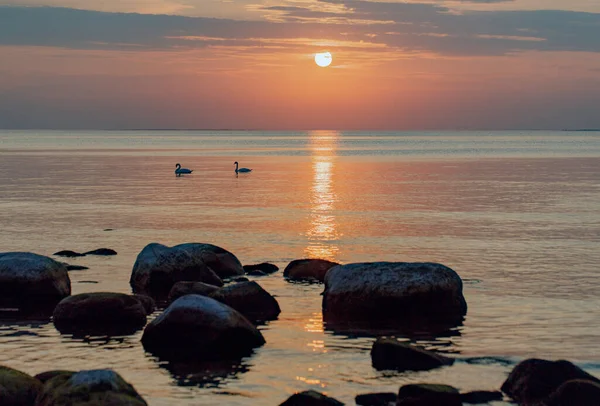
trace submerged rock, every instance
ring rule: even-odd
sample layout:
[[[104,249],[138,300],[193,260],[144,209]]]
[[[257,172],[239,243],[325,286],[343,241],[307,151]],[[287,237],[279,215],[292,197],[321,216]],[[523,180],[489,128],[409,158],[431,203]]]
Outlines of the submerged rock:
[[[15,252],[0,253],[0,307],[11,308],[17,308],[24,312],[31,311],[44,311],[50,314],[57,303],[71,294],[71,284],[67,269],[62,263],[47,257],[31,253]]]
[[[501,390],[517,402],[521,404],[530,404],[544,401],[563,384],[572,380],[582,380],[600,383],[600,380],[589,374],[584,371],[567,360],[551,361],[536,359],[528,359],[520,363],[512,370],[507,379],[502,385]]]
[[[176,360],[181,359],[233,359],[245,356],[251,353],[252,349],[263,345],[265,341],[262,335],[243,315],[226,305],[208,297],[197,295],[186,295],[176,300],[159,316],[146,326],[142,338],[142,344],[146,350],[158,356],[168,359]]]
[[[107,256],[113,256],[118,254],[115,250],[107,248],[100,248],[95,250],[89,251],[84,253],[84,255],[88,255]]]
[[[165,299],[174,284],[180,281],[199,281],[218,286],[223,286],[222,278],[228,278],[245,274],[242,266],[238,259],[231,253],[219,247],[210,244],[194,243],[182,244],[170,248],[160,244],[153,243],[146,246],[139,254],[134,265],[130,281],[134,293],[148,294],[154,298]]]
[[[208,296],[215,291],[219,290],[219,287],[209,284],[202,282],[182,281],[174,284],[168,296],[170,302],[172,302],[183,296],[190,294],[196,294],[204,296]]]
[[[401,387],[398,394],[397,405],[400,406],[462,406],[460,395],[458,390],[448,385],[434,384],[409,384]]]
[[[129,295],[118,293],[95,292],[76,295],[63,299],[56,307],[53,314],[53,320],[56,327],[61,333],[104,334],[113,335],[130,334],[142,328],[146,322],[146,310],[139,299]]]
[[[343,406],[344,404],[336,399],[332,398],[313,390],[310,390],[295,394],[279,405],[282,406]]]
[[[255,281],[238,283],[221,288],[209,294],[209,296],[223,303],[236,310],[253,322],[275,320],[280,313],[280,308],[275,298],[266,291],[257,283]]]
[[[69,257],[82,257],[86,255],[84,254],[69,250],[63,250],[52,254],[56,256]]]
[[[325,321],[346,320],[363,320],[368,321],[387,320],[406,323],[460,323],[467,310],[467,305],[462,293],[462,280],[452,269],[440,264],[430,263],[376,262],[378,263],[357,263],[334,267],[326,273],[322,305]]]
[[[356,395],[355,400],[356,405],[363,406],[396,406],[397,397],[397,393],[372,393],[370,394]]]
[[[283,274],[284,278],[294,281],[310,281],[323,282],[326,274],[332,267],[339,265],[338,263],[333,262],[321,259],[301,259],[299,260],[295,260],[289,263],[284,270]]]
[[[65,264],[66,267],[68,271],[73,271],[86,270],[90,268],[85,266],[75,265]]]
[[[379,338],[373,345],[371,352],[372,366],[378,370],[419,371],[428,370],[444,366],[453,365],[454,359],[440,355],[416,346],[400,342],[393,338]]]
[[[269,263],[259,263],[261,264],[249,265],[244,265],[243,268],[247,275],[256,276],[262,276],[274,273],[280,269],[276,265]]]
[[[147,404],[144,400],[136,391],[133,386],[128,383],[118,374],[112,370],[91,370],[71,373],[65,371],[57,374],[52,378],[46,381],[41,395],[38,399],[36,406],[91,406],[100,405],[123,406],[146,406]]]
[[[0,366],[0,405],[5,406],[32,406],[36,405],[35,401],[42,388],[42,383],[37,379],[23,372],[4,366]]]

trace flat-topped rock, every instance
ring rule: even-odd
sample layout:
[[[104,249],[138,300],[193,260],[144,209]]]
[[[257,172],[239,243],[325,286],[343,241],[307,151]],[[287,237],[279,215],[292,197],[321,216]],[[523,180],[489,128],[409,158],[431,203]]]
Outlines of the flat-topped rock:
[[[338,263],[322,259],[298,259],[300,260],[295,260],[289,263],[284,270],[283,274],[284,278],[293,281],[304,281],[323,282],[326,274],[332,267],[339,265]]]

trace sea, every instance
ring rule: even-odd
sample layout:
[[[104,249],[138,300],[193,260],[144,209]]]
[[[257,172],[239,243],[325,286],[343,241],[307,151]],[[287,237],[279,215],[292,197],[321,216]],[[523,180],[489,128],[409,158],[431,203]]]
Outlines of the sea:
[[[145,352],[140,342],[142,330],[130,336],[77,338],[60,334],[49,320],[0,320],[0,363],[33,375],[47,370],[82,370],[112,368],[126,379],[152,405],[278,405],[295,392],[313,389],[353,405],[355,395],[372,392],[395,392],[406,383],[443,383],[463,390],[498,390],[516,363],[527,358],[568,359],[595,376],[600,376],[600,132],[536,131],[489,132],[203,131],[4,131],[0,131],[0,252],[24,251],[47,255],[66,249],[82,252],[103,247],[115,249],[119,255],[108,257],[89,256],[65,260],[90,269],[70,272],[73,294],[100,291],[131,293],[129,279],[137,254],[152,241],[170,246],[190,242],[212,243],[233,252],[244,265],[270,261],[281,269],[277,274],[251,278],[276,297],[282,309],[278,319],[259,327],[267,343],[239,362],[195,367],[164,362]],[[322,284],[290,283],[283,278],[282,271],[291,260],[318,257],[342,263],[382,261],[437,262],[453,268],[462,278],[468,311],[463,324],[440,336],[398,334],[398,338],[456,358],[454,365],[426,372],[377,371],[371,366],[370,351],[375,335],[333,331],[322,321]],[[175,164],[194,170],[191,175],[175,177]],[[234,161],[253,172],[236,175]],[[493,405],[511,404],[506,400]]]

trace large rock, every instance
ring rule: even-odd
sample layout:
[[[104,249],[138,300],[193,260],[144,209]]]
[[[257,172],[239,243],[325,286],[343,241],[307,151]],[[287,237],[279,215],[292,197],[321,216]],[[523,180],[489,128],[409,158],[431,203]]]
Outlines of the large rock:
[[[308,281],[323,282],[326,274],[332,267],[339,265],[340,264],[331,261],[320,259],[301,259],[299,260],[295,260],[289,263],[284,270],[283,274],[284,278],[294,281]]]
[[[57,303],[71,294],[71,284],[67,269],[65,265],[50,258],[32,253],[15,252],[0,253],[0,307],[9,308],[17,308],[23,311],[44,311],[50,314]]]
[[[147,404],[144,400],[136,391],[133,386],[128,383],[118,374],[111,370],[89,370],[91,371],[69,372],[63,371],[45,382],[43,392],[37,401],[36,406],[98,406],[102,405],[121,406],[146,406]]]
[[[176,300],[159,316],[146,326],[142,339],[142,344],[146,350],[158,356],[171,360],[186,359],[217,359],[238,358],[250,354],[252,349],[263,345],[265,341],[261,333],[240,313],[226,305],[208,297],[197,295],[186,295]]]
[[[160,244],[153,243],[146,246],[139,254],[134,265],[130,281],[134,293],[146,294],[158,299],[166,299],[170,290],[175,283],[181,281],[199,281],[218,286],[223,286],[222,278],[228,278],[244,274],[243,267],[237,258],[231,253],[219,247],[210,244],[192,243],[178,245],[170,248]]]
[[[276,299],[261,287],[258,283],[253,281],[238,283],[226,286],[210,294],[209,296],[225,304],[238,311],[251,321],[256,322],[276,319],[280,312],[280,308]]]
[[[201,282],[186,281],[182,281],[174,284],[170,291],[168,296],[169,302],[172,302],[183,296],[190,294],[196,294],[204,296],[208,296],[215,291],[219,290],[219,287],[205,283]]]
[[[336,399],[332,398],[313,390],[310,390],[295,394],[279,405],[282,406],[343,406],[344,404]]]
[[[544,404],[546,406],[598,406],[600,403],[600,384],[598,383],[586,380],[571,380],[562,384],[549,398]]]
[[[503,400],[503,394],[498,391],[471,391],[473,392],[462,393],[460,394],[461,402],[469,404],[486,404],[490,402]]]
[[[130,334],[142,328],[146,322],[146,310],[140,300],[134,296],[118,293],[96,292],[80,294],[68,297],[62,300],[56,307],[53,314],[53,320],[57,329],[64,333],[105,334],[111,335],[120,334]]]
[[[462,282],[459,276],[451,269],[440,264],[430,263],[376,262],[378,263],[357,263],[334,267],[327,272],[325,279],[325,287],[322,304],[325,322],[340,320],[363,320],[371,322],[379,320],[387,320],[399,322],[427,324],[432,323],[460,323],[467,309],[467,305],[462,293]]]
[[[373,345],[371,352],[372,366],[378,370],[419,371],[432,369],[453,364],[454,359],[440,355],[416,346],[400,342],[393,338],[379,338]]]
[[[34,406],[36,398],[42,389],[42,383],[37,379],[20,371],[4,366],[0,366],[0,405],[5,406]]]
[[[554,361],[550,361],[538,359],[528,359],[520,363],[512,370],[507,379],[502,385],[501,390],[513,399],[520,404],[530,404],[544,401],[563,384],[572,380],[583,380],[600,383],[598,379],[584,371],[570,362],[564,360]]]
[[[438,384],[409,384],[401,387],[398,394],[397,403],[398,406],[462,406],[462,402],[460,396],[459,391],[451,386]]]

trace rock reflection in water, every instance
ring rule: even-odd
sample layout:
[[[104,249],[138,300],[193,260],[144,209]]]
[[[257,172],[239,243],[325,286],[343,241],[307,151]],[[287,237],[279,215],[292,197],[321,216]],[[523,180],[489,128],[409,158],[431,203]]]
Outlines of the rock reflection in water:
[[[232,380],[237,380],[239,375],[249,371],[251,365],[247,362],[249,360],[245,359],[233,360],[182,362],[173,362],[175,361],[161,363],[160,367],[169,371],[178,386],[217,387],[221,386]]]

